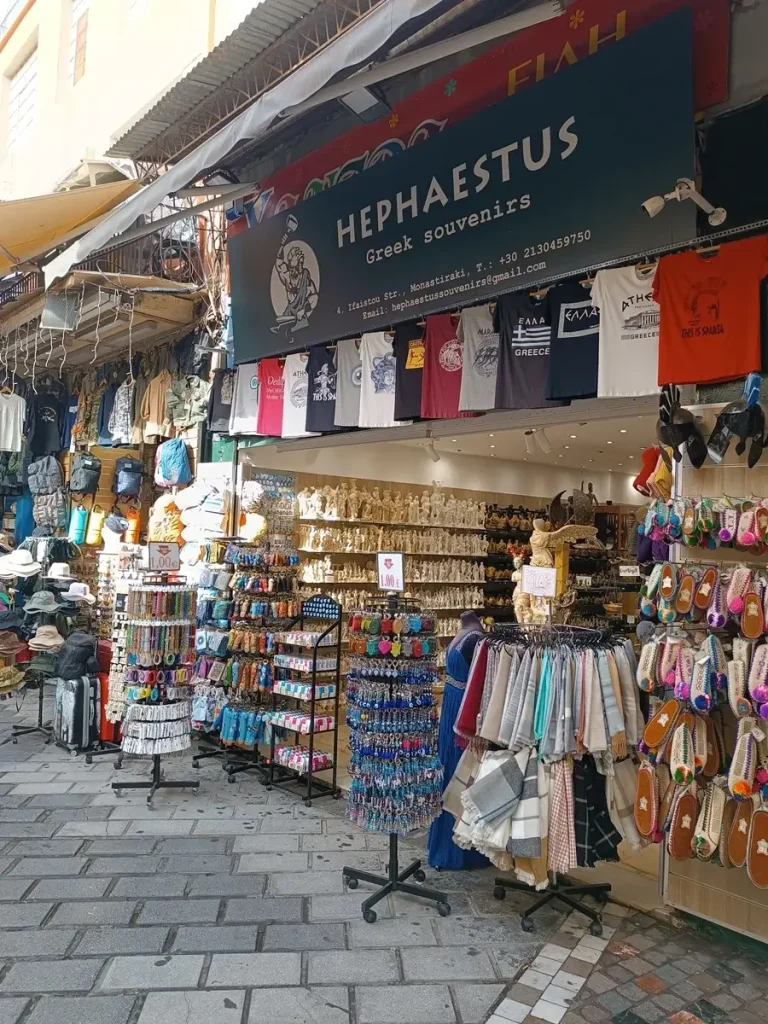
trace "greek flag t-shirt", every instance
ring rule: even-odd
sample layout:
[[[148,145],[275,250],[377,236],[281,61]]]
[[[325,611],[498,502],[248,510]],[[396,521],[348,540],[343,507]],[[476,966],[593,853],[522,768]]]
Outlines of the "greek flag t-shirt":
[[[546,299],[535,301],[526,293],[504,295],[498,300],[494,316],[494,325],[500,335],[499,362],[496,388],[495,409],[529,409],[563,405],[568,402],[546,400],[550,351],[551,327],[549,321],[549,310]]]
[[[259,406],[259,362],[241,364],[237,367],[233,391],[230,395],[230,410],[228,430],[230,435],[258,434],[257,425]],[[218,376],[214,384],[214,393],[219,395],[219,414],[226,405],[223,389],[217,391],[217,385],[225,380],[229,370],[215,371]],[[223,421],[220,415],[217,423],[219,430]],[[212,430],[217,428],[212,426]]]
[[[310,349],[307,367],[308,379],[308,390],[306,424],[306,429],[315,432],[332,432],[339,429],[334,424],[334,416],[336,404],[337,380],[337,373],[335,361],[335,349],[320,345]]]
[[[336,352],[337,384],[334,423],[335,427],[357,427],[359,423],[362,368],[357,339],[346,339],[338,342]]]
[[[499,350],[499,335],[494,327],[493,318],[487,305],[465,308],[461,314],[457,337],[463,345],[463,364],[459,404],[460,411],[485,411],[494,409]]]
[[[308,385],[308,378],[307,367],[309,358],[307,353],[294,353],[286,357],[283,373],[284,386],[283,391],[283,407],[281,436],[285,438],[307,436],[306,424]]]
[[[598,358],[600,316],[599,311],[593,304],[590,290],[575,280],[550,289],[546,297],[552,333],[551,337],[547,397],[551,399],[569,399],[594,397],[597,393]]]
[[[392,340],[384,331],[362,335],[360,353],[362,368],[359,426],[367,428],[391,427],[397,425],[394,413],[396,373],[396,366]]]

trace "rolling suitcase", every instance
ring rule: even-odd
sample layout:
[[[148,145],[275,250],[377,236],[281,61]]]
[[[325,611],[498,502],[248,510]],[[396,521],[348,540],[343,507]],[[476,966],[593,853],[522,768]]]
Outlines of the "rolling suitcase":
[[[98,678],[92,674],[72,680],[57,679],[53,721],[53,734],[56,744],[67,748],[74,754],[91,748],[97,743],[99,736],[100,714],[100,686]]]

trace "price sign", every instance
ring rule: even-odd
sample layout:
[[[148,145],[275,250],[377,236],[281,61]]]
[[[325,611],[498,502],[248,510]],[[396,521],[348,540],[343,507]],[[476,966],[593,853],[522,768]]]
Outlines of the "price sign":
[[[378,583],[379,590],[401,592],[405,590],[404,575],[404,557],[402,553],[384,553],[378,552],[377,557]]]
[[[148,542],[148,565],[150,571],[163,572],[178,572],[180,568],[180,548],[178,543],[158,542]]]
[[[577,588],[587,589],[592,587],[592,576],[588,575],[577,575],[575,580]]]
[[[640,569],[638,565],[619,565],[619,576],[622,578],[628,578],[641,577]]]
[[[552,598],[556,596],[557,576],[555,567],[536,567],[527,565],[522,568],[522,579],[521,584],[522,592],[537,597]]]

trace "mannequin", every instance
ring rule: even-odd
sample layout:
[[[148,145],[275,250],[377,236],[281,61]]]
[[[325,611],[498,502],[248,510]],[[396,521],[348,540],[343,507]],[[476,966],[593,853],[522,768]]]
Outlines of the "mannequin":
[[[440,717],[438,737],[438,753],[444,768],[443,791],[447,787],[458,765],[462,751],[457,745],[453,729],[461,704],[474,650],[483,633],[481,621],[473,609],[462,613],[460,620],[460,629],[449,645],[446,654],[446,678]],[[462,849],[455,845],[452,838],[455,819],[450,813],[444,810],[439,818],[434,821],[430,827],[428,841],[428,861],[431,866],[440,870],[463,870],[488,866],[488,860],[476,851]]]

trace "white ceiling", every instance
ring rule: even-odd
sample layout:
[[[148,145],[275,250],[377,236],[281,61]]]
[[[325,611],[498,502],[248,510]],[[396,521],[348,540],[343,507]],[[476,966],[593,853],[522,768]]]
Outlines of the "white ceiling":
[[[633,415],[615,419],[584,421],[567,424],[553,424],[544,428],[551,452],[543,453],[533,437],[534,452],[527,454],[524,429],[486,431],[436,438],[434,444],[437,452],[456,453],[475,456],[492,457],[514,462],[527,462],[559,468],[610,471],[633,474],[639,470],[641,450],[655,443],[656,415]],[[425,440],[409,439],[393,443],[411,446],[425,446]]]

